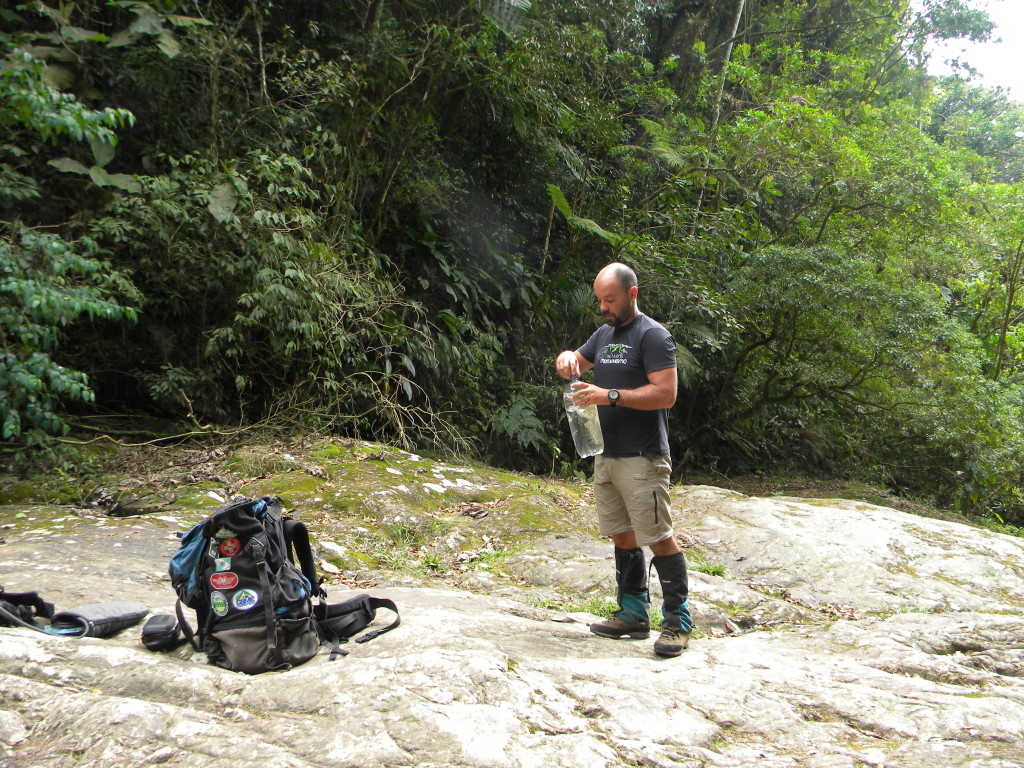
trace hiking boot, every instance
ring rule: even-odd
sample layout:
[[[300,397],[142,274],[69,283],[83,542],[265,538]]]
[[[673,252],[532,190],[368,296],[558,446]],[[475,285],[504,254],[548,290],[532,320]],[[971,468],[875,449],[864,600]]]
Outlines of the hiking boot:
[[[672,657],[679,656],[687,646],[689,641],[690,633],[679,628],[667,627],[663,627],[659,638],[654,644],[654,650],[657,655],[668,657]]]
[[[648,637],[650,633],[650,627],[648,622],[634,622],[622,619],[618,614],[607,620],[589,625],[590,631],[598,636],[615,639],[621,639],[625,634],[634,639],[643,639]]]
[[[626,635],[635,639],[647,638],[650,633],[649,610],[649,594],[647,590],[647,573],[645,567],[643,550],[639,547],[629,550],[616,547],[615,552],[617,595],[618,608],[611,619],[589,625],[591,632],[602,637],[618,639]]]
[[[692,621],[688,601],[688,578],[684,556],[680,551],[671,555],[652,557],[652,564],[658,572],[663,594],[663,622],[660,636],[654,645],[654,652],[660,656],[672,657],[680,655],[688,643],[692,627]]]

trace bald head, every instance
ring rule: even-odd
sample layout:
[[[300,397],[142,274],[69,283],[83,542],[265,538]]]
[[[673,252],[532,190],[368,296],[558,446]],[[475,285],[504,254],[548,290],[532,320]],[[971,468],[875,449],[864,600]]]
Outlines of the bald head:
[[[610,326],[623,326],[631,322],[638,314],[637,299],[638,291],[636,273],[624,264],[616,262],[607,265],[599,272],[594,282],[594,293],[599,305],[601,314]]]
[[[634,271],[626,265],[618,262],[613,262],[601,269],[596,278],[595,283],[603,280],[612,280],[618,283],[621,288],[628,292],[630,288],[637,287],[638,283],[637,277]]]

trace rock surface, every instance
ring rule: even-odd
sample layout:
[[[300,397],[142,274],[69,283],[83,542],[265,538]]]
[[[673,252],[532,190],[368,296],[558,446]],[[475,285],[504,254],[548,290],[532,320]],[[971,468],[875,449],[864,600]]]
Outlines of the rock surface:
[[[138,627],[105,640],[52,637],[22,629],[0,629],[0,765],[21,768],[182,766],[296,768],[303,766],[538,766],[783,767],[1009,768],[1024,764],[1024,539],[857,502],[754,497],[699,485],[673,489],[678,535],[696,569],[691,570],[691,602],[700,630],[681,658],[661,659],[652,654],[652,641],[610,641],[591,636],[579,607],[551,610],[559,595],[612,594],[611,547],[577,526],[532,526],[498,564],[479,557],[447,579],[394,571],[366,590],[342,579],[328,588],[332,603],[363,590],[397,601],[403,625],[331,663],[324,654],[293,670],[251,677],[216,669],[185,647],[169,654],[150,653],[140,644]],[[107,599],[136,600],[163,614],[174,608],[165,568],[181,531],[209,510],[169,508],[146,516],[119,519],[70,515],[66,507],[22,504],[1,507],[0,581],[10,592],[36,589],[60,609]],[[341,535],[299,507],[325,551],[344,545]],[[438,495],[438,504],[470,503],[462,497]],[[503,508],[507,519],[517,514],[513,501]]]

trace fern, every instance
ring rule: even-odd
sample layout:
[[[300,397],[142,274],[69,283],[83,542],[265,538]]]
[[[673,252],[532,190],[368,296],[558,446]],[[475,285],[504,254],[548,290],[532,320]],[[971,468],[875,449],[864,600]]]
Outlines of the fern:
[[[563,215],[570,225],[598,236],[613,246],[618,246],[622,241],[621,236],[607,230],[591,219],[579,217],[573,214],[571,207],[561,190],[555,184],[547,184],[547,190],[553,204]]]

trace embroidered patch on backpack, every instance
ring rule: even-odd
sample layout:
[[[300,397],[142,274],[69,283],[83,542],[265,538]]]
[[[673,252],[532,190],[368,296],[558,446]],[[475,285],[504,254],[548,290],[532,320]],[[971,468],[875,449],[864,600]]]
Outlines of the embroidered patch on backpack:
[[[235,609],[241,611],[246,611],[256,606],[260,598],[255,591],[248,589],[242,589],[235,593],[232,599],[232,604]]]

